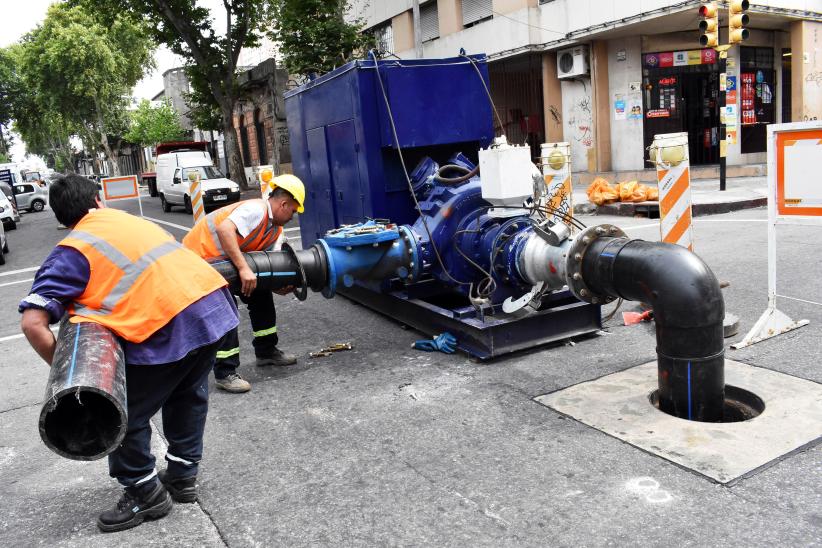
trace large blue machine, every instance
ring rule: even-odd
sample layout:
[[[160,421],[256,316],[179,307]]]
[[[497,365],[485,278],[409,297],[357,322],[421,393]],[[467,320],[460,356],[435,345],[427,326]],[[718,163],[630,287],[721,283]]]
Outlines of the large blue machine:
[[[462,349],[482,359],[600,329],[600,303],[582,302],[567,289],[564,258],[554,257],[561,267],[547,266],[537,274],[523,271],[519,263],[530,241],[531,250],[562,242],[571,232],[540,206],[538,192],[528,208],[495,205],[483,196],[483,172],[478,173],[481,150],[500,146],[495,141],[485,56],[462,56],[448,59],[401,60],[366,60],[349,63],[285,94],[294,173],[307,184],[306,208],[300,219],[303,248],[315,247],[329,272],[325,296],[339,292],[431,335],[446,330],[456,334]],[[534,168],[526,154],[526,172]]]

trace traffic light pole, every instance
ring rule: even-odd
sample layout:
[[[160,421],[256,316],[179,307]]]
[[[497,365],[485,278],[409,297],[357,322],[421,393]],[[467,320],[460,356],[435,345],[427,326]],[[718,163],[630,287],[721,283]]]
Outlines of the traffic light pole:
[[[721,85],[722,76],[726,75],[727,65],[727,50],[719,51],[719,62],[720,84],[719,96],[718,100],[720,107],[719,140],[720,153],[719,164],[719,171],[720,191],[726,191],[726,157],[727,153],[726,132],[726,126],[723,113],[726,105],[726,86]]]

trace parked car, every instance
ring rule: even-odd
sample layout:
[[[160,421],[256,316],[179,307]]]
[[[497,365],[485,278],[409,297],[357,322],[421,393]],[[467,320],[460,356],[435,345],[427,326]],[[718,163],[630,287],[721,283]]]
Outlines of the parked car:
[[[20,216],[18,211],[14,202],[15,198],[13,192],[9,186],[0,182],[0,189],[3,189],[0,193],[0,220],[6,230],[12,230],[16,229],[16,223],[20,221]]]
[[[4,254],[9,252],[7,237],[5,230],[2,223],[0,223],[0,265],[4,265],[6,261]]]
[[[168,213],[173,205],[183,206],[187,212],[191,213],[191,199],[189,195],[189,173],[195,172],[200,176],[204,208],[208,210],[239,201],[240,197],[240,189],[238,184],[228,179],[214,166],[209,152],[198,150],[180,150],[160,155],[157,159],[156,174],[157,186],[163,210]]]
[[[28,183],[22,183],[14,185],[13,191],[17,202],[18,208],[22,210],[37,212],[43,211],[48,201],[48,188],[35,183],[30,182]]]

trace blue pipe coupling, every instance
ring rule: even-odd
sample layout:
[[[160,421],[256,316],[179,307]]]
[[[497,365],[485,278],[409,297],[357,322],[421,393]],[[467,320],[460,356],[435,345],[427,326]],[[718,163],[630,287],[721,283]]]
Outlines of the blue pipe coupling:
[[[334,297],[338,287],[351,287],[356,281],[376,281],[396,277],[409,281],[417,279],[420,273],[420,264],[417,247],[417,240],[412,230],[406,226],[399,226],[383,221],[370,220],[364,223],[349,225],[330,231],[318,243],[325,253],[327,261],[328,281],[321,293],[327,298]]]

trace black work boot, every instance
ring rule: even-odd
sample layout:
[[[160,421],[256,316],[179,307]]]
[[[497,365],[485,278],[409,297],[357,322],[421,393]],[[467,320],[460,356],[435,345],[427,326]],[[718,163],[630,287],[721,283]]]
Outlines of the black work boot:
[[[273,366],[277,367],[293,365],[297,363],[297,359],[296,356],[285,354],[277,348],[274,348],[268,356],[263,357],[257,356],[256,361],[256,366]]]
[[[197,501],[196,476],[185,478],[175,478],[169,477],[167,469],[158,473],[159,478],[175,502],[182,503],[192,503]]]
[[[104,532],[113,532],[125,530],[140,525],[144,520],[157,519],[164,517],[169,513],[173,505],[171,497],[161,482],[153,481],[149,486],[135,486],[125,488],[123,494],[115,507],[100,514],[97,521],[98,528]]]

